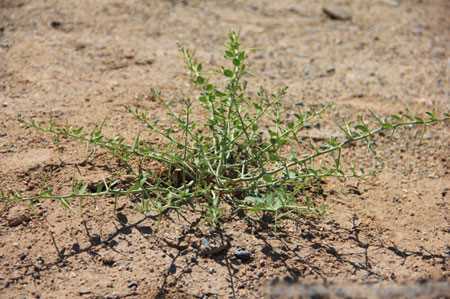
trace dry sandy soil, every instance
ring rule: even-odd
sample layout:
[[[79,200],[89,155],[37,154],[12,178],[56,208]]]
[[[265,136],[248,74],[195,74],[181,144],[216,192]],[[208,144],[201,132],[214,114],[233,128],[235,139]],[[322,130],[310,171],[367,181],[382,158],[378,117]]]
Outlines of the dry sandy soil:
[[[144,99],[152,88],[159,88],[167,99],[192,95],[177,48],[177,42],[197,50],[197,55],[213,66],[222,61],[222,46],[230,29],[240,29],[243,44],[258,50],[251,55],[252,85],[262,84],[268,88],[285,85],[290,86],[287,104],[337,103],[326,123],[310,134],[333,134],[333,122],[344,117],[351,118],[371,110],[383,115],[401,112],[449,111],[448,63],[450,38],[450,2],[446,0],[393,0],[287,0],[273,1],[81,0],[0,0],[0,189],[36,192],[48,184],[60,191],[66,190],[74,177],[94,182],[106,176],[117,164],[105,154],[88,163],[82,163],[87,154],[86,147],[67,141],[54,145],[50,136],[20,127],[17,116],[92,127],[106,118],[108,132],[118,131],[129,137],[143,129],[123,109],[124,104],[150,108],[155,117],[161,115],[161,108]],[[366,283],[385,282],[408,283],[429,281],[449,283],[450,231],[449,214],[450,182],[450,130],[448,123],[431,127],[420,140],[415,129],[378,140],[377,149],[385,168],[376,176],[364,181],[327,182],[320,200],[328,206],[328,213],[322,218],[290,222],[277,231],[254,227],[239,219],[232,219],[224,225],[224,235],[230,239],[231,249],[216,256],[201,257],[195,247],[208,229],[193,215],[185,220],[176,216],[161,220],[143,219],[127,198],[119,199],[120,218],[115,215],[111,198],[84,202],[82,209],[64,210],[57,202],[44,202],[31,209],[24,205],[10,206],[0,202],[0,298],[114,298],[257,297],[267,294],[270,284],[278,281],[310,283]],[[345,21],[332,20],[322,12],[323,5],[340,4],[347,8],[353,19]],[[365,148],[352,148],[345,156],[358,162],[367,160]],[[233,255],[239,246],[250,252],[251,259],[243,263]]]

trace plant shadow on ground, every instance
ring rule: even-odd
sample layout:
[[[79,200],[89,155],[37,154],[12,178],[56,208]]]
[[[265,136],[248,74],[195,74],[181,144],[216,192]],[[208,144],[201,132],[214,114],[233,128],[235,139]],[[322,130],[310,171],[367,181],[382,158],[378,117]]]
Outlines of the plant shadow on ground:
[[[350,228],[345,228],[333,221],[325,223],[316,220],[302,219],[291,223],[295,233],[283,226],[275,231],[263,220],[255,222],[239,219],[246,227],[244,234],[252,235],[259,244],[253,248],[246,248],[253,253],[250,258],[244,261],[237,258],[234,250],[239,247],[233,241],[237,233],[226,228],[202,233],[200,217],[193,221],[185,220],[188,225],[183,225],[181,233],[171,238],[160,236],[154,225],[161,215],[148,215],[135,222],[129,223],[126,215],[120,212],[116,216],[115,229],[103,237],[88,228],[86,222],[82,222],[89,243],[83,247],[77,243],[67,246],[59,246],[51,232],[50,234],[56,253],[54,262],[44,263],[38,267],[34,264],[20,266],[27,268],[23,277],[28,276],[38,279],[47,271],[56,268],[65,268],[72,258],[84,253],[93,257],[100,256],[100,252],[116,252],[117,239],[121,236],[128,240],[129,246],[133,246],[132,241],[132,233],[137,233],[146,239],[154,238],[159,241],[159,250],[171,258],[159,275],[161,279],[156,293],[152,292],[154,297],[161,298],[186,291],[176,288],[182,279],[200,267],[200,262],[207,260],[215,264],[214,268],[223,268],[227,274],[228,291],[232,298],[237,298],[238,283],[242,282],[244,278],[239,274],[238,268],[246,264],[254,263],[259,255],[269,263],[252,266],[253,270],[268,267],[279,268],[282,275],[264,279],[268,286],[283,283],[289,284],[303,282],[304,276],[311,276],[325,284],[333,283],[332,274],[323,263],[344,268],[353,273],[362,273],[358,282],[363,283],[372,283],[388,280],[395,281],[396,277],[389,277],[376,271],[377,258],[370,255],[373,250],[382,250],[390,254],[402,265],[409,258],[417,258],[431,264],[447,267],[448,253],[432,253],[425,250],[410,250],[399,247],[395,244],[369,238],[367,242],[361,235],[366,233],[370,228],[360,223],[358,217],[352,217]],[[214,235],[228,245],[222,249],[210,254],[203,253],[200,248],[201,240],[210,238]],[[142,295],[147,290],[132,290],[122,297]],[[201,298],[220,295],[212,293],[202,293],[197,296]],[[103,261],[104,266],[112,267],[114,262]],[[190,257],[188,263],[180,259],[184,257]],[[171,213],[167,211],[166,219],[171,219]],[[279,245],[273,246],[274,240]],[[17,283],[19,279],[10,283]]]

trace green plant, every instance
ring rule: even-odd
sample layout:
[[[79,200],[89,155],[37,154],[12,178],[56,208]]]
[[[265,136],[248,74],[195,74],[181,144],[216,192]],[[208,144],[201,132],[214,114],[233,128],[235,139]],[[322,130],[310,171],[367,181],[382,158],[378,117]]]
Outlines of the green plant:
[[[428,113],[425,119],[398,115],[382,118],[372,114],[377,126],[373,127],[361,119],[354,124],[347,122],[340,126],[344,136],[340,138],[331,138],[318,146],[299,137],[299,132],[314,119],[318,119],[329,106],[324,106],[312,111],[297,111],[293,119],[286,119],[282,103],[288,88],[281,88],[272,94],[261,87],[253,98],[247,90],[247,53],[241,47],[238,34],[231,32],[227,43],[224,58],[229,61],[229,67],[221,66],[218,71],[225,80],[214,83],[190,51],[182,47],[180,49],[190,74],[191,81],[198,89],[197,103],[184,99],[184,111],[178,114],[166,107],[174,125],[164,128],[154,122],[148,112],[128,106],[128,111],[150,131],[163,137],[166,142],[159,147],[152,145],[136,136],[133,143],[127,144],[122,136],[107,137],[102,133],[102,125],[89,132],[80,127],[58,126],[52,122],[46,125],[33,121],[21,120],[26,126],[53,134],[56,139],[67,138],[87,143],[106,150],[122,162],[126,169],[128,180],[116,174],[112,179],[98,184],[95,191],[85,182],[76,182],[69,194],[59,195],[49,190],[31,197],[15,192],[2,192],[0,196],[5,200],[34,202],[47,199],[57,200],[68,208],[74,198],[136,195],[141,200],[137,208],[144,213],[151,211],[163,213],[169,210],[181,211],[188,205],[199,211],[214,226],[220,225],[224,213],[240,213],[272,216],[275,221],[288,217],[313,213],[320,213],[324,210],[307,196],[305,190],[326,177],[339,177],[358,176],[352,168],[349,175],[344,170],[341,155],[342,150],[349,144],[364,140],[370,149],[375,135],[386,130],[395,130],[400,127],[419,125],[430,125],[449,118],[448,114],[440,120],[434,113]],[[207,120],[194,120],[193,104],[197,104],[207,113]],[[149,160],[158,162],[164,170],[159,172],[147,165]],[[158,90],[154,97],[162,98]]]

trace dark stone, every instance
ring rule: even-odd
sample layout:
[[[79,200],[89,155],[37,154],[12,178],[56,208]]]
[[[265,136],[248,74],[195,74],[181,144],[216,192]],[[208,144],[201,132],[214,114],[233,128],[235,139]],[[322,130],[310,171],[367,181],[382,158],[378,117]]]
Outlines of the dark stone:
[[[130,283],[129,281],[128,288],[132,289],[136,289],[138,287],[138,283],[135,281],[131,281]]]
[[[57,29],[61,27],[62,26],[62,22],[61,21],[57,21],[55,20],[50,22],[50,26],[55,29]]]
[[[238,248],[240,249],[236,249],[234,253],[235,257],[243,262],[247,262],[251,260],[252,258],[252,254],[248,251],[244,249]]]
[[[128,219],[126,215],[120,212],[116,214],[116,216],[118,220],[121,224],[126,224],[128,223]]]
[[[141,234],[148,235],[153,233],[151,232],[153,232],[151,227],[149,226],[137,226],[136,228]]]
[[[7,220],[9,228],[10,227],[14,227],[19,226],[19,225],[28,223],[31,219],[30,217],[23,212],[11,213],[10,211],[10,214]]]
[[[94,235],[90,236],[89,242],[90,240],[90,242],[93,246],[101,244],[101,239],[100,235],[96,234],[93,234]]]
[[[177,268],[175,264],[171,264],[168,270],[169,275],[170,274],[172,274],[176,273],[177,269]]]
[[[27,255],[27,253],[26,252],[22,252],[19,256],[19,259],[22,261],[26,259]]]
[[[79,253],[81,249],[79,244],[77,243],[75,243],[72,245],[72,249],[75,253]]]
[[[84,287],[81,287],[79,290],[79,295],[86,295],[91,293],[92,292],[88,289]]]
[[[323,11],[329,18],[333,20],[344,21],[348,21],[352,19],[352,15],[351,14],[346,8],[338,6],[327,6],[322,8]]]

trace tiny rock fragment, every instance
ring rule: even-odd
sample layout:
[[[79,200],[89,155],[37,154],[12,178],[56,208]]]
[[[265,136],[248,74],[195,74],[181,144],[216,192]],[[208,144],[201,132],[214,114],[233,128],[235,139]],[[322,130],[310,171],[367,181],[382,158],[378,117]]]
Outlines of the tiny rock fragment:
[[[90,236],[89,240],[91,244],[91,245],[95,246],[101,244],[102,241],[100,235],[96,234],[92,234],[94,235]]]
[[[19,226],[19,225],[28,223],[31,219],[28,214],[29,213],[27,209],[23,207],[17,206],[10,209],[7,218],[7,222],[9,227],[14,227]]]
[[[81,247],[80,247],[79,243],[74,243],[72,246],[72,251],[76,253],[79,253],[81,251]]]
[[[24,223],[26,223],[30,220],[28,216],[24,215],[19,215],[13,218],[8,219],[8,224],[11,228],[12,227],[18,226]]]
[[[26,259],[28,255],[27,252],[23,252],[19,254],[19,259],[22,261]]]
[[[217,235],[214,235],[214,234],[207,237],[204,237],[201,239],[200,250],[201,255],[206,256],[212,256],[220,254],[229,249],[230,245],[229,243],[223,240]]]
[[[169,275],[170,274],[173,274],[177,272],[177,268],[175,264],[171,264],[168,270]]]
[[[136,65],[152,65],[154,63],[154,59],[146,58],[139,58],[141,59],[137,59],[135,62]]]
[[[132,289],[136,289],[138,287],[138,283],[136,281],[132,281],[128,283],[128,288]]]
[[[50,26],[55,29],[57,29],[61,27],[62,26],[62,22],[57,20],[52,21],[50,22]]]
[[[339,6],[327,6],[322,8],[323,11],[330,19],[335,20],[344,21],[348,21],[352,19],[352,16],[350,12],[347,8]]]
[[[441,194],[443,196],[441,197],[446,197],[447,193],[448,194],[450,190],[450,188],[444,188]]]
[[[86,295],[91,293],[92,292],[88,289],[84,287],[81,287],[79,290],[79,295]]]
[[[235,257],[243,262],[247,262],[248,261],[252,258],[252,254],[248,251],[244,249],[240,248],[237,248],[234,253]]]
[[[102,260],[103,265],[110,267],[111,267],[115,266],[116,262],[115,258],[114,256],[110,254],[106,254],[106,255],[102,257],[101,262]]]
[[[128,223],[128,219],[126,215],[120,212],[116,214],[117,219],[120,223],[124,225]]]

